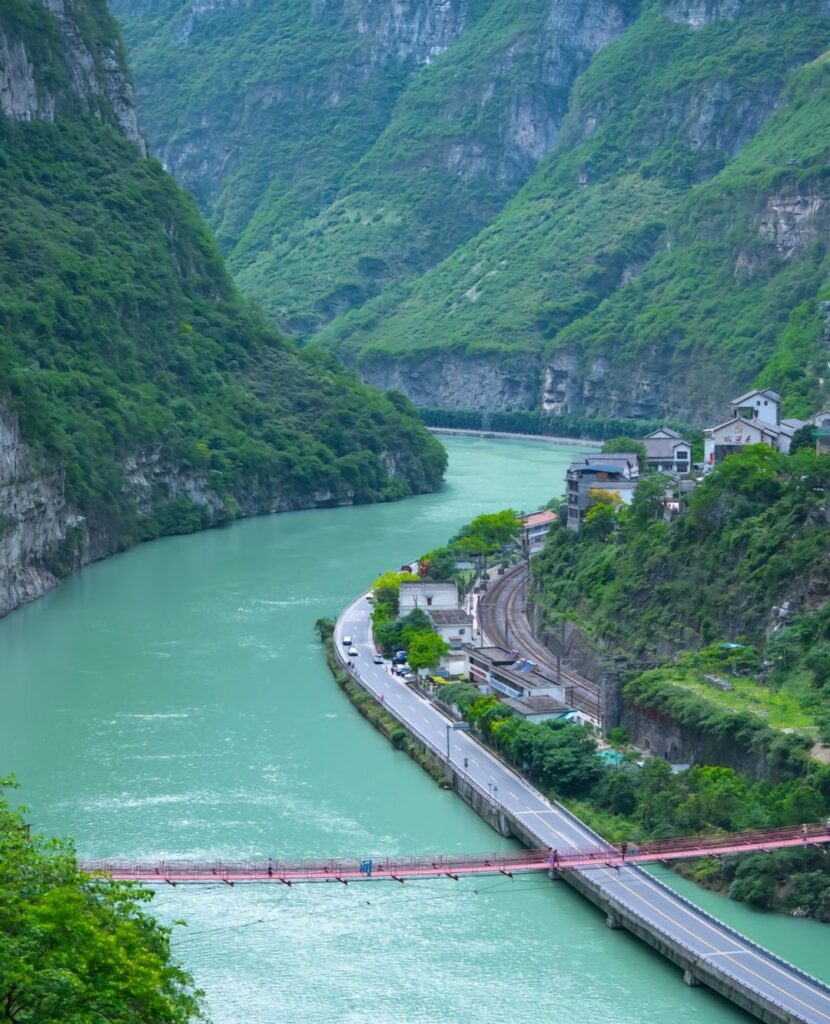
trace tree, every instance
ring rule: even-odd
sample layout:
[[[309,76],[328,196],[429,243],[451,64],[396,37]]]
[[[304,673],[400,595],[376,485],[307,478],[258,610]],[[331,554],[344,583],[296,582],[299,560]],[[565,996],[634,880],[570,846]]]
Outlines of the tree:
[[[419,633],[412,637],[408,650],[408,661],[411,667],[417,670],[422,669],[436,668],[440,662],[441,658],[450,650],[446,641],[438,633]]]
[[[385,604],[390,606],[394,614],[397,614],[400,586],[402,582],[414,582],[420,579],[418,575],[405,572],[390,571],[383,574],[375,580],[372,586],[373,594],[376,604]]]
[[[655,521],[662,520],[664,513],[664,504],[667,487],[672,483],[664,474],[655,473],[649,475],[638,481],[628,513],[628,519],[640,529]]]
[[[587,511],[581,532],[583,539],[594,541],[605,541],[613,534],[618,523],[618,516],[613,504],[600,497],[596,499],[596,503]],[[591,499],[596,497],[591,493]]]
[[[114,1024],[180,1024],[205,1019],[201,1005],[202,993],[194,989],[192,979],[171,957],[170,932],[139,906],[153,897],[149,891],[79,872],[72,842],[29,835],[20,809],[12,809],[4,792],[14,780],[0,780],[0,1019],[17,1024],[73,1024],[103,1022]]]
[[[494,554],[518,539],[522,525],[521,521],[516,512],[509,509],[494,513],[480,515],[461,529],[451,542],[451,546],[458,552],[471,555],[487,555]]]
[[[426,567],[426,577],[433,580],[450,580],[455,576],[457,558],[456,553],[449,547],[441,547],[424,556]]]
[[[793,433],[790,444],[789,452],[790,456],[803,449],[809,449],[814,450],[816,442],[815,437],[815,426],[808,423],[799,428]]]

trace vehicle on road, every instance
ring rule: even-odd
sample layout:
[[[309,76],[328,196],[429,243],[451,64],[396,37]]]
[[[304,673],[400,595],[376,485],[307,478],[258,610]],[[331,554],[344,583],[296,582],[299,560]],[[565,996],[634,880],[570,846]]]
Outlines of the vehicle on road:
[[[351,647],[353,644],[352,638],[349,636],[344,636],[342,639],[343,646],[347,647]]]
[[[359,653],[357,648],[353,646],[349,646],[347,654],[351,657],[358,656]]]
[[[380,654],[375,654],[373,658],[373,664],[380,665],[384,663],[384,657]]]

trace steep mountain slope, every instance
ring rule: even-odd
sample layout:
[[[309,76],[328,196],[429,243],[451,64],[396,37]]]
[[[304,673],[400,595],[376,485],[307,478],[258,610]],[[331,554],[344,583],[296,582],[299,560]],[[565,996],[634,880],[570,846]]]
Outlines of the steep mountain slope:
[[[361,384],[324,353],[298,353],[240,299],[195,208],[155,161],[145,158],[117,32],[101,0],[15,0],[0,6],[0,261],[0,614],[40,592],[77,565],[138,540],[262,511],[398,497],[439,485],[445,460],[443,449],[420,427],[406,399],[388,399]]]
[[[830,46],[830,5],[824,0],[477,0],[410,0],[393,8],[366,0],[246,4],[114,0],[133,42],[153,143],[221,225],[239,282],[293,329],[334,347],[368,379],[400,388],[420,404],[450,407],[539,408],[583,414],[678,417],[700,423],[719,412],[728,396],[756,379],[775,383],[787,395],[789,413],[805,411],[821,401],[826,223],[827,91],[822,53]],[[244,48],[249,72],[234,84],[228,68]]]
[[[543,406],[551,411],[632,416],[674,415],[699,424],[722,409],[725,399],[758,376],[786,391],[793,414],[819,403],[824,345],[817,300],[826,279],[825,248],[828,237],[826,166],[830,155],[830,80],[823,59],[793,72],[830,44],[830,12],[824,4],[754,4],[743,15],[690,24],[667,5],[645,12],[634,27],[597,57],[575,86],[561,138],[552,153],[501,216],[432,272],[334,323],[320,338],[340,347],[368,379],[400,387],[422,404],[462,406],[471,400],[459,383],[466,378],[479,406]]]
[[[254,0],[250,4],[113,0],[113,9],[125,26],[139,85],[140,105],[153,149],[182,183],[193,190],[216,230],[240,284],[292,329],[307,335],[339,313],[359,305],[394,280],[427,269],[491,219],[536,166],[558,137],[571,83],[595,53],[623,30],[639,7],[637,0],[414,0],[390,6],[377,0]]]

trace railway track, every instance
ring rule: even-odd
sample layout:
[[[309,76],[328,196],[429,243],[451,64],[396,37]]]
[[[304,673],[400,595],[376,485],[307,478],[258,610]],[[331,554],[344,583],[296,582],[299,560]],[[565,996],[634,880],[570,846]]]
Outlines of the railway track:
[[[508,650],[518,650],[521,655],[531,661],[544,666],[553,673],[557,674],[557,659],[547,647],[539,641],[533,633],[524,610],[525,596],[529,574],[526,564],[521,564],[506,571],[503,577],[491,583],[479,603],[480,624],[484,634],[491,642]],[[570,695],[569,703],[575,708],[599,721],[601,717],[601,694],[599,685],[562,667],[561,679]]]

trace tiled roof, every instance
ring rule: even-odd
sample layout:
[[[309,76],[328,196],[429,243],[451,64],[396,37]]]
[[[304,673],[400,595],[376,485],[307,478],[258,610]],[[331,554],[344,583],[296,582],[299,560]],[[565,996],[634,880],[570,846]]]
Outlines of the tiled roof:
[[[426,613],[435,626],[468,625],[472,623],[472,618],[469,613],[462,609],[433,609],[429,608]]]
[[[531,514],[525,517],[523,521],[525,528],[539,526],[555,522],[558,518],[557,514],[549,510],[543,511]]]

